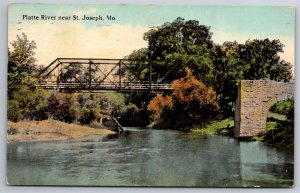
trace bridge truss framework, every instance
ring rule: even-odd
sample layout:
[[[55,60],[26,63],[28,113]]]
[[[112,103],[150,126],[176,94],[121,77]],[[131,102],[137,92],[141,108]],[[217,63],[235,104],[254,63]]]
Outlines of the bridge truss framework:
[[[168,75],[178,65],[172,65],[169,69],[159,81],[152,81],[152,65],[158,63],[135,60],[123,59],[108,59],[86,58],[57,58],[38,74],[39,83],[35,86],[47,89],[56,89],[65,92],[91,92],[114,91],[136,91],[140,92],[173,90],[170,83],[164,83],[164,81]]]

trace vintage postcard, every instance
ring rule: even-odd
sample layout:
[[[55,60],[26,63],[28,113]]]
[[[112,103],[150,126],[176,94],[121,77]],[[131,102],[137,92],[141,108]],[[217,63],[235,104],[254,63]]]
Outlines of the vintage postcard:
[[[287,6],[215,6],[193,5],[125,5],[79,4],[10,4],[8,8],[8,73],[7,114],[7,185],[81,186],[206,187],[294,187],[294,102],[295,8]]]

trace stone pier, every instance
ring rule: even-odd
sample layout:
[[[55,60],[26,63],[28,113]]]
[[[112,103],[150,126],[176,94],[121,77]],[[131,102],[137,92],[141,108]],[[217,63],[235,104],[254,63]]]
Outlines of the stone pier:
[[[241,80],[238,87],[238,96],[236,104],[235,117],[235,129],[234,131],[235,137],[251,137],[256,135],[264,131],[266,126],[267,115],[268,111],[273,104],[279,101],[294,97],[294,83],[279,82],[268,80]]]

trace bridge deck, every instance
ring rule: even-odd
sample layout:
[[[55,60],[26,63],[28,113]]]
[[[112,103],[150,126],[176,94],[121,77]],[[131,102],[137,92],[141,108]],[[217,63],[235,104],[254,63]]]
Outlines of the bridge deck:
[[[50,90],[56,89],[68,91],[140,91],[140,92],[152,90],[155,91],[161,91],[172,90],[172,85],[170,84],[130,84],[126,85],[106,84],[99,84],[93,83],[89,84],[75,83],[40,83],[35,85],[38,87],[46,89],[52,89]]]

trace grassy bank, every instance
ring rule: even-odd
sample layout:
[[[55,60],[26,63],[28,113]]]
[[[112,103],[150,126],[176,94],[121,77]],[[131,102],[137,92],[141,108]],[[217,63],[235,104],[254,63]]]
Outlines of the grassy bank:
[[[293,151],[294,149],[294,127],[292,122],[288,121],[276,120],[277,121],[272,120],[274,121],[268,121],[266,127],[266,129],[261,135],[253,137],[252,140],[258,141],[275,146],[280,148],[287,149]]]
[[[254,141],[259,141],[277,147],[290,150],[292,151],[294,148],[294,127],[293,122],[287,120],[286,116],[274,113],[270,113],[269,112],[265,131],[261,134],[250,139]],[[192,128],[191,130],[191,134],[200,135],[208,135],[212,134],[227,135],[233,136],[234,122],[233,118],[226,118],[228,119],[214,121],[202,127],[201,126]]]
[[[45,120],[43,121],[21,121],[16,123],[8,121],[7,126],[8,124],[7,135],[7,141],[10,142],[34,141],[39,141],[60,140],[75,139],[84,137],[92,135],[98,135],[111,134],[116,133],[110,130],[104,129],[96,129],[84,126],[74,124],[70,124],[54,120]]]
[[[203,134],[201,135],[210,134],[217,134],[228,135],[232,135],[233,133],[234,121],[232,117],[222,120],[218,120],[214,121],[209,124],[207,124],[203,127],[196,127],[191,130],[192,134]]]

